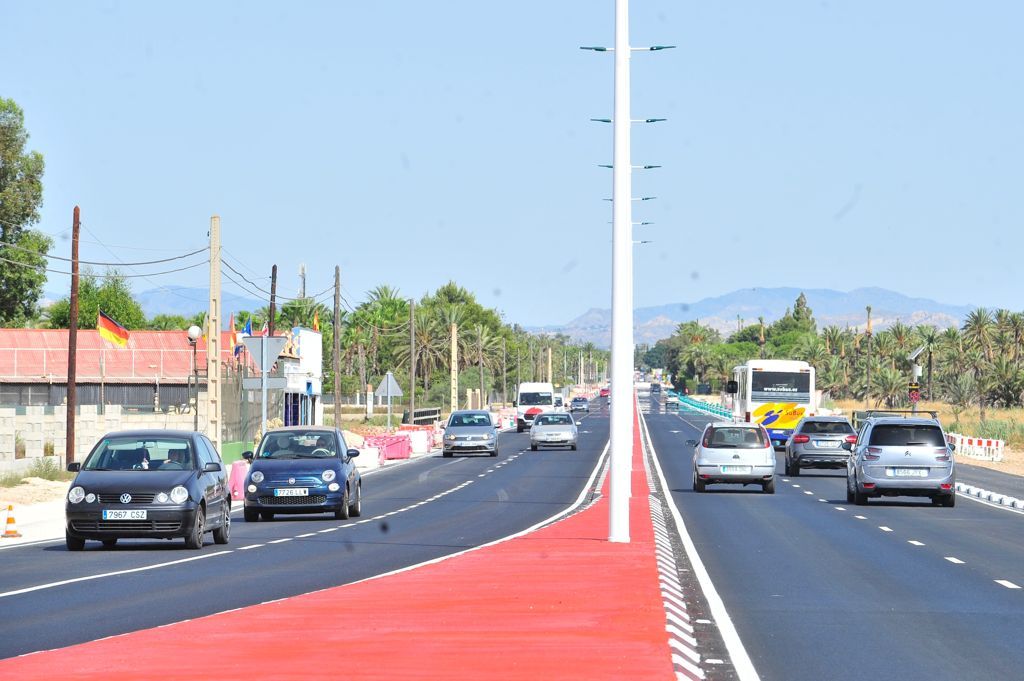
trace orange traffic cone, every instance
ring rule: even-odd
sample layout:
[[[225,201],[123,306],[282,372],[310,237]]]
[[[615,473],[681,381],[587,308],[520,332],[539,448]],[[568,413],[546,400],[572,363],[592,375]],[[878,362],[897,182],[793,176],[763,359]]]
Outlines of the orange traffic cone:
[[[23,536],[17,530],[13,510],[13,505],[9,505],[7,511],[7,515],[5,529],[4,533],[0,537],[1,538],[19,538]]]

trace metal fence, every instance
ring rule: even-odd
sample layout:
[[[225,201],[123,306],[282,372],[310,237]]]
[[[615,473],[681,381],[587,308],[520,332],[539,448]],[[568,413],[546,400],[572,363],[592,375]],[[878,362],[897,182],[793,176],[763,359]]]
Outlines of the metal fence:
[[[187,408],[190,395],[189,385],[152,383],[142,384],[106,384],[77,383],[76,402],[80,405],[119,405],[137,410],[163,411]],[[0,406],[58,406],[66,403],[68,391],[66,383],[1,383],[0,388]]]
[[[221,414],[222,424],[222,442],[252,442],[260,428],[262,419],[261,390],[246,390],[242,387],[243,379],[250,377],[251,373],[247,367],[241,366],[222,365],[222,410]],[[284,409],[284,391],[271,389],[268,393],[268,403],[267,408],[268,418],[280,417]]]

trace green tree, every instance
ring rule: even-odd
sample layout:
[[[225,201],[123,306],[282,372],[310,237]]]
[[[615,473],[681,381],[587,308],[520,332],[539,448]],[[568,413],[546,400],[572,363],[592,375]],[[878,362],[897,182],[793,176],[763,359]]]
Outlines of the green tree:
[[[38,210],[42,202],[42,178],[44,171],[43,156],[38,152],[25,152],[29,136],[24,126],[24,113],[13,100],[0,98],[0,260],[0,326],[23,325],[38,314],[37,306],[45,281],[46,256],[53,242],[40,232],[28,228],[39,220]]]
[[[79,284],[79,301],[78,328],[83,329],[96,328],[98,315],[101,310],[122,326],[129,330],[146,328],[146,320],[142,308],[134,298],[126,279],[113,269],[100,282],[94,274],[87,272],[81,276]],[[70,298],[65,298],[52,304],[48,310],[50,328],[68,328],[70,316]]]
[[[157,314],[146,322],[145,328],[152,330],[159,330],[163,331],[176,330],[187,330],[190,325],[190,320],[181,315]]]

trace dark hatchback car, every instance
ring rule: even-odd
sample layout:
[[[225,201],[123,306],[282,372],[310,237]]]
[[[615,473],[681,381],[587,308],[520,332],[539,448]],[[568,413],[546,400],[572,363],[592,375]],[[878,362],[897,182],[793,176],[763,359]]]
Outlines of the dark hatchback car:
[[[187,549],[202,548],[205,534],[212,531],[215,544],[227,544],[230,537],[230,492],[222,460],[209,439],[197,432],[166,430],[138,430],[109,433],[99,440],[83,463],[70,463],[67,470],[77,472],[66,499],[66,546],[71,551],[82,551],[86,540],[100,540],[105,548],[111,548],[122,538],[184,539]]]
[[[341,432],[334,428],[319,426],[292,426],[268,431],[263,437],[256,452],[244,452],[243,457],[252,463],[246,479],[244,503],[244,518],[248,522],[273,519],[275,513],[288,514],[332,513],[337,520],[361,515],[361,476],[353,460],[360,450],[348,448]]]

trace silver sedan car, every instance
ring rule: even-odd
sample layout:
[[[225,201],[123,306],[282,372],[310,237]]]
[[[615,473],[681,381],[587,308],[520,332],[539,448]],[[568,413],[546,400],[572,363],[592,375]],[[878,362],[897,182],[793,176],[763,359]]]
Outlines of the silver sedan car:
[[[736,483],[746,485],[753,484],[760,485],[765,494],[775,494],[775,472],[776,462],[774,449],[767,433],[760,424],[744,422],[719,422],[707,424],[700,441],[691,440],[686,443],[695,447],[693,458],[693,487],[695,492],[705,492],[707,485],[714,483]]]
[[[548,413],[536,417],[530,431],[531,450],[535,451],[542,446],[568,446],[573,450],[577,450],[578,438],[578,432],[576,424],[570,413]]]
[[[443,457],[451,457],[455,452],[466,453],[485,453],[493,457],[498,455],[498,442],[497,429],[488,411],[472,410],[460,410],[452,413],[446,426],[443,437],[442,451]]]
[[[799,476],[802,468],[820,468],[845,469],[850,453],[842,448],[844,442],[855,443],[857,438],[854,428],[845,417],[833,416],[816,416],[804,418],[798,423],[786,445],[785,454],[785,471],[788,476]]]

